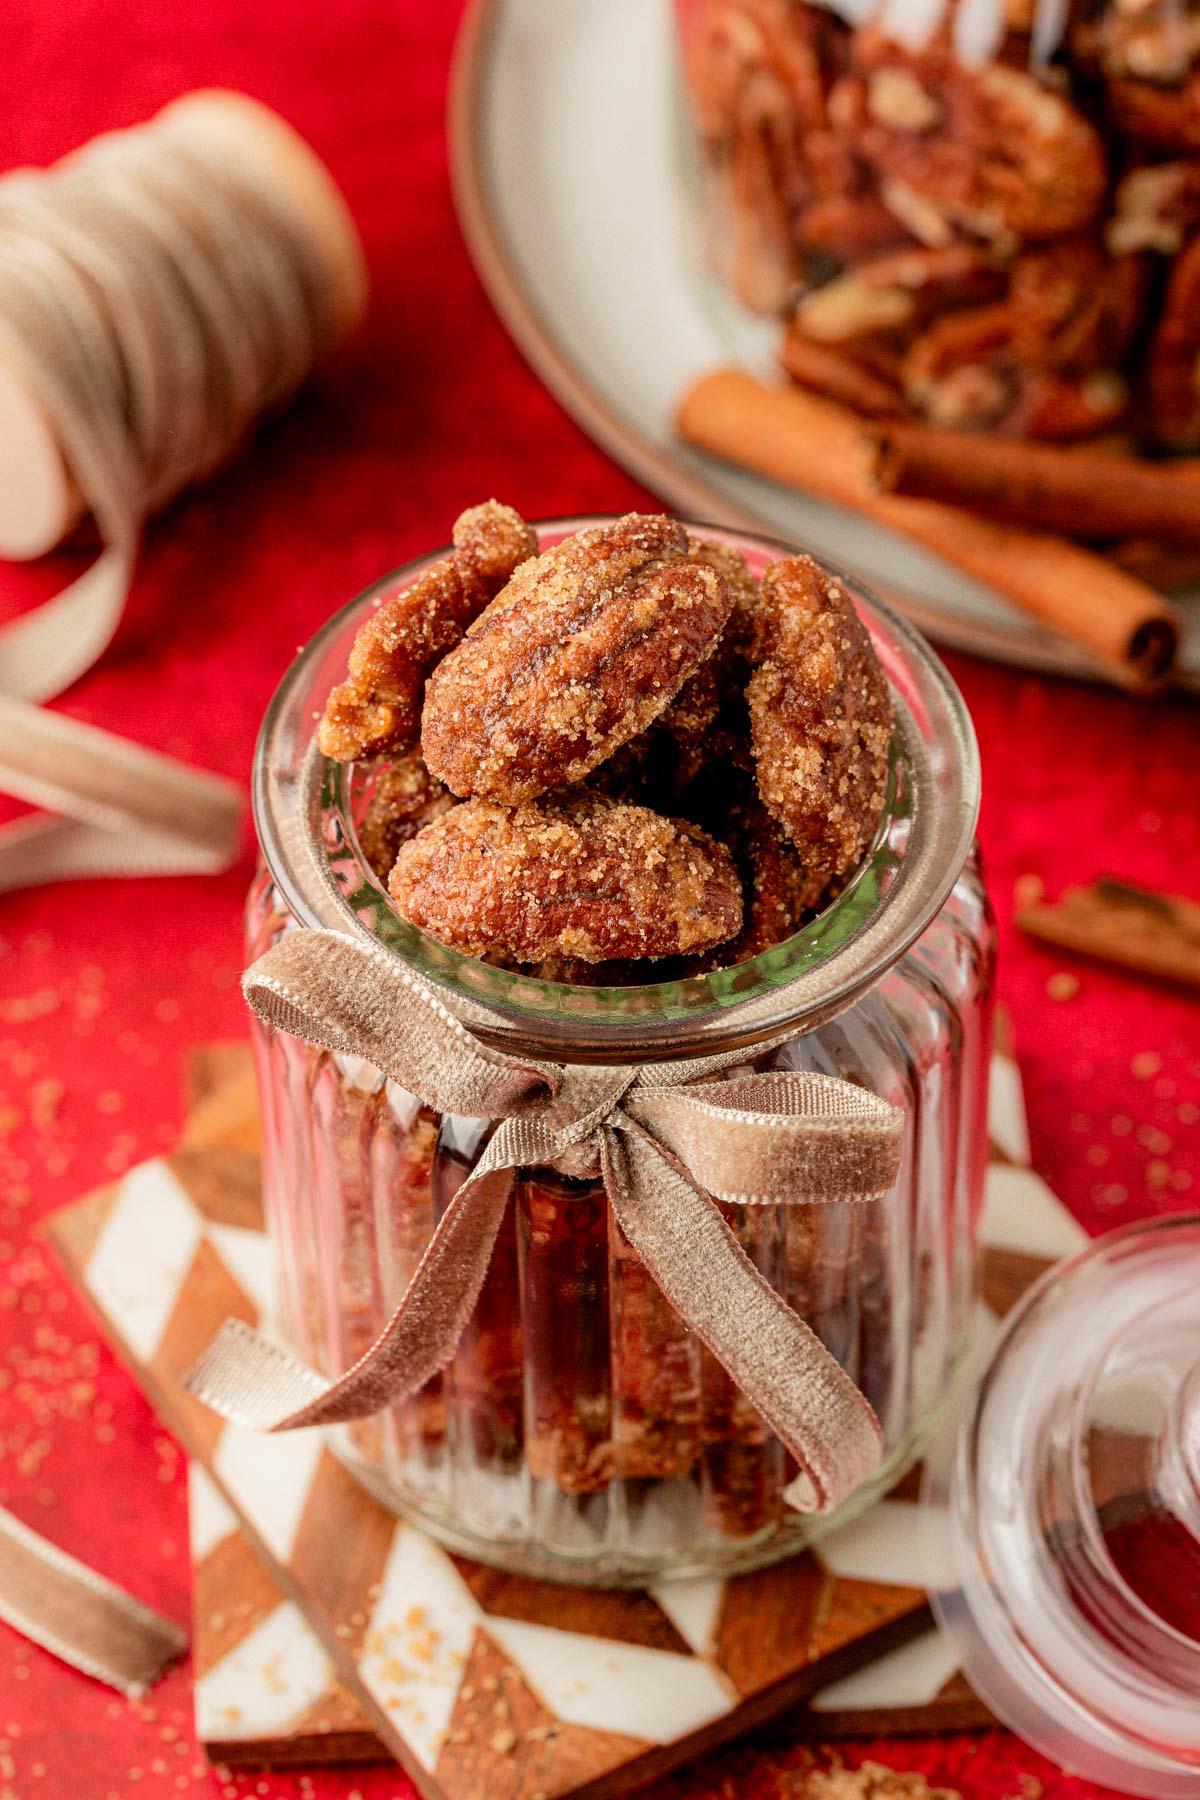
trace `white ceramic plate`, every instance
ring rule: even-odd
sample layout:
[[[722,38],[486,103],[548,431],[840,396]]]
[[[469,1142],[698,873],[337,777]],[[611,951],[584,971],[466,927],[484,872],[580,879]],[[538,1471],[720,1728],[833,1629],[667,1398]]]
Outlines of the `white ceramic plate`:
[[[1044,629],[981,585],[877,525],[691,450],[674,439],[671,420],[678,398],[699,374],[732,360],[769,372],[776,329],[737,307],[705,272],[699,249],[697,189],[678,83],[669,0],[477,0],[467,13],[456,59],[450,114],[451,161],[460,218],[477,267],[502,317],[533,367],[590,434],[666,501],[692,517],[765,530],[805,546],[855,572],[940,642],[1015,664],[1087,676],[1099,673],[1085,653]],[[1183,665],[1200,680],[1200,607],[1190,604]]]

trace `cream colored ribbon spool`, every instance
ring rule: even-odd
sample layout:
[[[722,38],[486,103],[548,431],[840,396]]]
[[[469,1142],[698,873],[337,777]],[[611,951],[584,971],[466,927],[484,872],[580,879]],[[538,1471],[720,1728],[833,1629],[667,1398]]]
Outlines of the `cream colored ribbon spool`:
[[[741,1248],[715,1204],[861,1203],[884,1196],[895,1180],[901,1156],[903,1116],[886,1101],[839,1078],[789,1071],[708,1079],[746,1058],[745,1048],[691,1060],[618,1068],[554,1064],[506,1055],[487,1046],[447,1011],[432,986],[376,945],[335,932],[308,930],[287,935],[250,968],[243,984],[249,1004],[266,1023],[332,1051],[361,1056],[435,1111],[497,1120],[485,1151],[444,1212],[403,1298],[376,1341],[347,1373],[331,1382],[240,1322],[228,1321],[185,1381],[191,1391],[236,1425],[273,1432],[361,1418],[405,1400],[450,1361],[479,1296],[518,1168],[549,1164],[601,1172],[616,1221],[658,1286],[797,1460],[799,1472],[784,1496],[801,1512],[829,1513],[880,1465],[883,1445],[881,1429],[869,1402],[811,1329],[762,1277]]]
[[[23,820],[0,832],[0,890],[82,875],[201,873],[226,868],[240,849],[243,807],[238,785],[42,708],[79,678],[109,646],[123,613],[145,521],[155,510],[230,457],[261,414],[290,400],[316,361],[360,315],[365,294],[360,247],[344,206],[316,157],[274,114],[239,95],[213,93],[178,101],[146,126],[97,140],[49,171],[18,171],[0,180],[0,436],[9,446],[0,511],[0,542],[26,553],[48,549],[81,511],[91,513],[103,544],[98,560],[53,600],[0,628],[0,790],[56,815]]]

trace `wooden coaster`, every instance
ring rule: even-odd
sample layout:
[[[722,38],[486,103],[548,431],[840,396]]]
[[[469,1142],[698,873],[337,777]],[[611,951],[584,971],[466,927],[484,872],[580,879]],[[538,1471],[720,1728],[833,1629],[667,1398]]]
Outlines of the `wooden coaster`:
[[[270,1263],[262,1226],[248,1079],[236,1056],[211,1052],[196,1066],[191,1125],[177,1154],[147,1163],[55,1216],[50,1230],[69,1268],[165,1419],[239,1520],[242,1534],[215,1526],[203,1484],[196,1487],[198,1565],[205,1570],[198,1622],[198,1710],[202,1737],[223,1757],[263,1761],[321,1741],[337,1756],[368,1754],[362,1723],[435,1800],[520,1800],[620,1793],[809,1699],[813,1727],[823,1736],[850,1714],[880,1730],[881,1692],[892,1712],[965,1703],[930,1647],[902,1662],[890,1688],[846,1686],[855,1669],[918,1638],[929,1618],[913,1557],[916,1492],[912,1481],[812,1552],[742,1578],[669,1584],[632,1594],[569,1589],[508,1576],[450,1554],[370,1500],[314,1432],[261,1437],[226,1425],[182,1390],[178,1379],[228,1315],[255,1322],[268,1303]],[[1064,1209],[1016,1156],[1024,1152],[1023,1117],[1006,1103],[993,1129],[1003,1156],[992,1168],[984,1224],[992,1323],[1031,1274],[1086,1240]],[[276,1583],[264,1584],[242,1552],[250,1544]],[[230,1094],[229,1132],[220,1126],[224,1090]]]

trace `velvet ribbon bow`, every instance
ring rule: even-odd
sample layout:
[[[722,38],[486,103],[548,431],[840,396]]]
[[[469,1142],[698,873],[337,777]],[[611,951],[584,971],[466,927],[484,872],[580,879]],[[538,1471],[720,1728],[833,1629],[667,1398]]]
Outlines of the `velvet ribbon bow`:
[[[827,1513],[857,1487],[882,1460],[882,1433],[870,1404],[819,1339],[751,1264],[717,1205],[870,1202],[893,1186],[901,1156],[902,1115],[885,1100],[842,1079],[803,1072],[727,1073],[747,1058],[744,1049],[703,1058],[613,1068],[525,1059],[492,1049],[447,1010],[431,985],[382,948],[338,932],[307,930],[286,935],[249,970],[243,984],[249,1004],[264,1023],[331,1051],[361,1056],[434,1111],[494,1120],[495,1128],[473,1169],[447,1206],[404,1295],[375,1343],[339,1379],[328,1380],[239,1321],[228,1320],[188,1377],[189,1388],[228,1420],[273,1432],[361,1418],[404,1401],[450,1361],[479,1296],[518,1169],[550,1164],[572,1175],[600,1173],[618,1226],[672,1306],[715,1356],[796,1460],[799,1470],[785,1496],[798,1511]]]

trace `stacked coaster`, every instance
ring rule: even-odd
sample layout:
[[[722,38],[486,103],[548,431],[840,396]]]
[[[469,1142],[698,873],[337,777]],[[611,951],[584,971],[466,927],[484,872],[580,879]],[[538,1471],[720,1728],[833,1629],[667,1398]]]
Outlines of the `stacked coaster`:
[[[788,1732],[818,1734],[951,1729],[988,1718],[957,1672],[952,1651],[928,1628],[914,1478],[814,1551],[751,1575],[620,1592],[565,1588],[505,1574],[450,1553],[368,1497],[314,1431],[263,1437],[227,1425],[183,1391],[179,1379],[227,1316],[256,1323],[269,1304],[270,1260],[261,1217],[256,1097],[246,1049],[228,1045],[198,1052],[193,1061],[188,1126],[176,1154],[149,1162],[57,1214],[50,1229],[61,1254],[122,1356],[191,1457],[197,1734],[212,1756],[231,1763],[279,1764],[399,1759],[423,1793],[439,1800],[529,1800],[627,1791],[701,1751],[786,1713]],[[1030,1168],[1017,1066],[1003,1045],[993,1061],[992,1158],[982,1232],[985,1248],[981,1341],[994,1337],[999,1317],[1043,1267],[1087,1241],[1080,1228]]]

